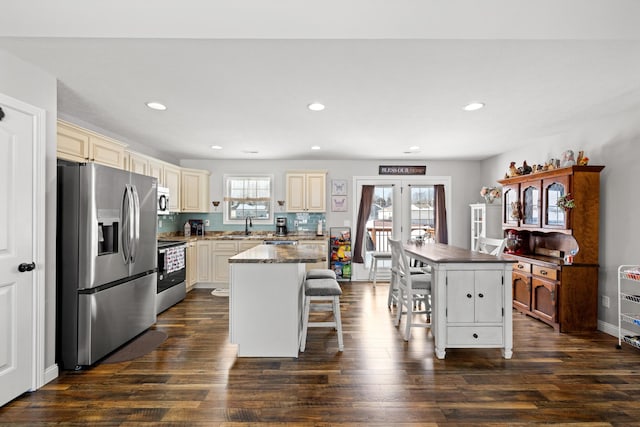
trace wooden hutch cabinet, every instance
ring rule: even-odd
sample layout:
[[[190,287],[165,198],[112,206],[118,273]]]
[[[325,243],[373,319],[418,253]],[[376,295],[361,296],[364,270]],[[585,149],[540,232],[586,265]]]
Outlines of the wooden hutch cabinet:
[[[524,246],[516,253],[508,254],[517,260],[512,272],[513,307],[520,312],[545,322],[562,332],[592,331],[597,329],[598,293],[599,217],[600,172],[605,166],[573,166],[548,171],[502,179],[498,181],[503,187],[502,222],[504,231],[515,230],[521,236]],[[575,202],[575,208],[566,210],[557,206],[558,197],[571,195]]]

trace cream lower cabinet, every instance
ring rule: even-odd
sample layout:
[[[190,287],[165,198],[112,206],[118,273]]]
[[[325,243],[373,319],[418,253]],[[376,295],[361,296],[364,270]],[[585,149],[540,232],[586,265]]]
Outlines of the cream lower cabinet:
[[[202,170],[182,169],[181,172],[181,212],[209,212],[209,182],[210,172]]]
[[[211,270],[210,261],[211,257],[212,249],[211,241],[205,240],[200,240],[196,242],[197,273],[196,280],[198,283],[203,282],[211,282]]]
[[[318,246],[327,257],[327,260],[323,262],[311,263],[306,263],[306,271],[313,269],[329,269],[328,258],[328,240],[301,240],[297,242],[300,245],[311,245]]]
[[[185,245],[187,245],[186,252],[186,289],[188,293],[194,286],[197,281],[198,270],[197,249],[195,241],[190,241]]]
[[[58,121],[57,128],[57,157],[62,159],[79,162],[84,162],[89,161],[121,169],[125,169],[125,149],[126,145],[73,125],[62,121]]]
[[[286,175],[286,210],[290,212],[326,212],[326,172],[288,172]]]
[[[197,242],[197,258],[198,262],[197,269],[198,273],[196,282],[211,283],[228,287],[229,281],[229,258],[239,253],[247,250],[264,242],[257,240],[234,241],[232,240],[202,240]]]

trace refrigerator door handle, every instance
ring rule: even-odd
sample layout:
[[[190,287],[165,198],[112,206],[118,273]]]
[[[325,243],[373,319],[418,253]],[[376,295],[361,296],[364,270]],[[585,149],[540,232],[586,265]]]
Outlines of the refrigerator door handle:
[[[133,184],[130,188],[132,197],[133,204],[132,217],[132,231],[131,238],[132,236],[131,245],[131,262],[134,263],[135,262],[138,250],[140,238],[140,206],[138,193],[136,188]]]
[[[128,185],[125,185],[125,189],[123,197],[122,208],[122,242],[123,256],[125,264],[130,263],[131,251],[131,235],[133,230],[131,222],[132,198],[130,189]]]

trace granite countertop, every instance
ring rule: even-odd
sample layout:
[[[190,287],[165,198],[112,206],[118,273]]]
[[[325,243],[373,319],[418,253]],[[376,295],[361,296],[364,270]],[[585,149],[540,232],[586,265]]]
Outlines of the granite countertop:
[[[278,236],[272,232],[253,232],[247,236],[243,232],[231,231],[207,231],[204,236],[196,236],[184,237],[184,235],[175,232],[161,233],[158,234],[158,240],[167,241],[182,241],[213,240],[258,240],[262,241],[271,240],[324,240],[328,239],[328,235],[324,235],[318,236],[314,233],[307,232],[305,233],[290,233],[285,236]]]
[[[229,258],[229,263],[313,263],[327,261],[327,254],[316,245],[297,244],[299,245],[259,245],[255,247]]]

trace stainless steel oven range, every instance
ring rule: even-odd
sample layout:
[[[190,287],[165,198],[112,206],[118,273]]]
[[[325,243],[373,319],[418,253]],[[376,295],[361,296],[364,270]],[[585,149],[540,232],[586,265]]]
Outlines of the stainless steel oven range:
[[[186,243],[177,241],[158,241],[158,272],[156,304],[156,314],[160,313],[184,299],[186,295]]]

